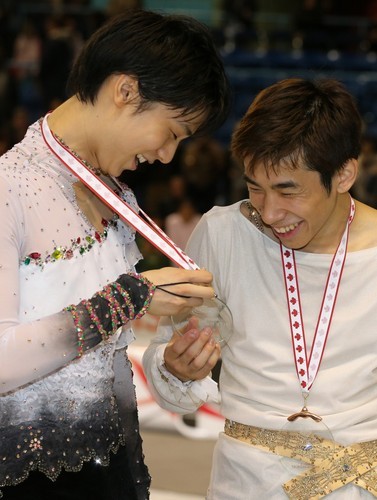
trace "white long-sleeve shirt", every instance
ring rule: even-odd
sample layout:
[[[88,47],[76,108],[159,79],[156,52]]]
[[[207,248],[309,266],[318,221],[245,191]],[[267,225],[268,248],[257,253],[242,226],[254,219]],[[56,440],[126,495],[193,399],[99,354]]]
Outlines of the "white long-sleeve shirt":
[[[220,379],[221,410],[224,417],[241,423],[263,428],[281,430],[287,423],[287,416],[300,410],[303,402],[293,358],[289,321],[279,244],[260,232],[240,212],[240,202],[228,207],[216,207],[203,216],[191,237],[186,251],[197,263],[214,273],[214,285],[219,297],[225,301],[233,313],[234,331],[227,347],[222,349],[222,367]],[[307,405],[311,411],[322,416],[335,441],[344,445],[377,439],[377,247],[348,253],[326,348],[319,372],[311,390]],[[218,500],[275,499],[286,498],[280,484],[293,476],[281,466],[279,457],[259,450],[221,434],[215,450],[212,476],[208,499]],[[296,259],[307,347],[309,353],[317,321],[332,255],[307,253],[296,251]],[[163,348],[158,346],[168,340],[170,334],[167,328],[154,340],[144,356],[144,366],[153,389],[161,404],[170,408],[183,407],[185,411],[193,411],[207,396],[193,397],[194,387],[203,382],[188,384],[178,393],[178,381],[167,383],[165,377],[159,376],[158,362]],[[330,498],[349,499],[370,498],[370,494],[352,484],[331,494]]]

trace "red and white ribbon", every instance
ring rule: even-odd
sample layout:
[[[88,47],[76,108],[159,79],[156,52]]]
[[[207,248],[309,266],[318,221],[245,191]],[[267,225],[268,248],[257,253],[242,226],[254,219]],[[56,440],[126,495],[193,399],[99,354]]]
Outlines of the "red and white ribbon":
[[[180,249],[141,209],[137,212],[121,198],[105,183],[88,169],[83,162],[73,155],[71,151],[60,142],[51,131],[48,124],[46,115],[42,121],[41,125],[42,135],[46,143],[50,149],[71,172],[112,210],[150,242],[154,246],[180,267],[187,269],[199,269],[199,266]],[[139,213],[143,215],[147,220],[147,222],[140,217]]]
[[[354,219],[355,207],[354,201],[351,197],[350,211],[346,227],[332,261],[329,271],[316,328],[311,351],[308,358],[307,352],[298,281],[294,250],[286,248],[280,243],[282,261],[284,274],[293,350],[296,369],[302,391],[308,393],[317,375],[323,356],[328,336],[346,257],[350,223]]]

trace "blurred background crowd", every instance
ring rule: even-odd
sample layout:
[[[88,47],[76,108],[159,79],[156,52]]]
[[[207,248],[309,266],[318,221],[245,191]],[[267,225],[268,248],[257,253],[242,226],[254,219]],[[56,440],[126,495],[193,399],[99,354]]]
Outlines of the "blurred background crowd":
[[[234,93],[232,110],[228,120],[213,136],[191,139],[181,145],[174,160],[168,165],[141,166],[137,172],[125,172],[123,180],[135,191],[141,206],[172,238],[180,247],[184,247],[188,237],[202,214],[214,205],[229,204],[247,195],[240,171],[228,152],[231,132],[257,92],[276,81],[288,77],[334,77],[343,82],[356,99],[364,121],[364,131],[360,177],[353,190],[355,197],[377,208],[377,0],[361,0],[354,2],[338,0],[19,0],[0,0],[0,155],[23,137],[28,125],[67,98],[65,84],[72,63],[87,37],[110,17],[128,8],[140,8],[188,14],[209,25],[221,53]],[[167,264],[165,257],[159,254],[145,241],[139,241],[145,256],[143,267],[148,268]]]

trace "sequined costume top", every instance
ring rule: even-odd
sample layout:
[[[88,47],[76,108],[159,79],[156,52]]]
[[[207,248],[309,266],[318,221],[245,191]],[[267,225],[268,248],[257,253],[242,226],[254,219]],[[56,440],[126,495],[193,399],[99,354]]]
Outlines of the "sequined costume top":
[[[31,470],[38,469],[54,480],[62,469],[78,471],[90,458],[106,465],[111,450],[116,451],[120,444],[131,443],[138,428],[135,394],[126,348],[133,339],[132,329],[124,327],[107,342],[103,342],[79,359],[75,359],[77,346],[71,331],[72,325],[61,311],[65,307],[90,297],[108,283],[115,280],[120,274],[131,271],[141,256],[136,245],[134,232],[120,220],[108,222],[101,234],[95,230],[77,205],[73,185],[77,180],[50,151],[44,142],[38,121],[30,127],[24,139],[0,158],[0,215],[2,222],[0,260],[0,486],[14,485],[25,479]],[[141,484],[140,498],[145,498],[149,479],[140,456],[134,454],[133,459],[135,481]],[[136,202],[132,192],[124,186],[123,196],[136,207]],[[114,358],[118,366],[114,372]],[[116,351],[124,354],[115,356]]]

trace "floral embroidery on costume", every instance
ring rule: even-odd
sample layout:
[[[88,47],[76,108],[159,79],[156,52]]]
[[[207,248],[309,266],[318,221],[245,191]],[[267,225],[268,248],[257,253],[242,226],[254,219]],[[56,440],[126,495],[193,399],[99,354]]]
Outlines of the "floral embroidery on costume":
[[[51,254],[49,254],[44,257],[38,252],[31,252],[21,260],[21,264],[27,265],[34,263],[35,265],[43,267],[45,264],[63,259],[72,259],[75,251],[78,251],[80,255],[82,255],[90,250],[96,242],[100,244],[107,239],[108,231],[107,227],[112,226],[116,228],[117,223],[116,219],[109,221],[103,219],[102,222],[105,230],[101,233],[95,230],[94,237],[88,235],[83,240],[80,236],[75,240],[71,240],[71,247],[56,246]]]

